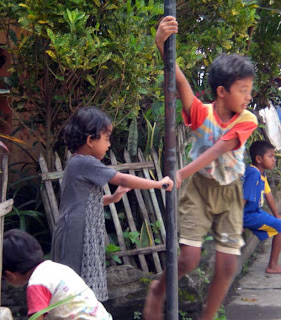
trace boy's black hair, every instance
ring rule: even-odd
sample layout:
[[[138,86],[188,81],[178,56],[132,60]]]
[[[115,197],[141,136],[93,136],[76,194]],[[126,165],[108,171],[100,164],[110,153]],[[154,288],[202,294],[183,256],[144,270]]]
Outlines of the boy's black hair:
[[[106,132],[111,124],[111,119],[103,112],[94,107],[83,107],[71,117],[64,130],[64,139],[66,144],[68,148],[71,152],[76,152],[78,148],[85,144],[88,136],[90,136],[94,139],[99,139],[102,131]]]
[[[4,233],[3,240],[3,274],[5,274],[5,271],[17,272],[21,274],[25,274],[31,270],[43,261],[44,255],[43,251],[38,241],[32,236],[26,232],[18,229],[12,229]]]
[[[253,65],[247,57],[237,54],[229,54],[223,53],[218,56],[212,63],[209,70],[209,75],[208,80],[213,94],[217,98],[217,87],[222,86],[229,92],[232,84],[237,80],[248,78],[248,77],[253,78],[255,77],[255,71]]]
[[[255,141],[249,148],[251,160],[254,165],[256,164],[256,156],[260,155],[259,156],[263,157],[265,153],[269,150],[275,149],[275,147],[270,143],[266,141],[262,140],[257,140],[259,141]]]

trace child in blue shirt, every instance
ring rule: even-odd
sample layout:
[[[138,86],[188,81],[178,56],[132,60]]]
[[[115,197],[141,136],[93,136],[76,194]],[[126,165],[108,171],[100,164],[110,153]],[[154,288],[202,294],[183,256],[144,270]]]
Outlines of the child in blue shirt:
[[[276,164],[274,146],[268,142],[260,140],[253,143],[250,148],[250,156],[252,161],[251,165],[247,167],[245,174],[243,188],[243,192],[245,204],[244,211],[244,228],[250,229],[260,240],[264,240],[269,237],[273,237],[272,244],[272,248],[269,262],[265,272],[270,273],[281,273],[281,267],[278,263],[279,256],[281,249],[281,216],[278,212],[276,206],[272,193],[265,174],[265,170],[272,170]],[[273,216],[262,209],[264,201],[264,196],[273,214]]]

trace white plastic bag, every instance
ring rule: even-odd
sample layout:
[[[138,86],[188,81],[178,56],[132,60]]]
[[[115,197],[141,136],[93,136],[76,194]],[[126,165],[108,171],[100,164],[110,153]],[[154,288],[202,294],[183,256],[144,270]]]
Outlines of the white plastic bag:
[[[281,125],[278,114],[275,107],[270,103],[270,106],[263,109],[259,111],[260,116],[262,117],[265,124],[265,130],[268,137],[271,143],[271,144],[275,146],[277,150],[281,150]]]

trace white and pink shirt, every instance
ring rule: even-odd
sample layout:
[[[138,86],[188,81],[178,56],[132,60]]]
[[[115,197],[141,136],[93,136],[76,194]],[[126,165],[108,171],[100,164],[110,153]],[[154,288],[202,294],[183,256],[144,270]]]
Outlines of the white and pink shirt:
[[[112,316],[108,313],[104,307],[96,298],[94,293],[85,283],[82,278],[75,273],[72,269],[64,265],[47,260],[38,265],[32,274],[29,280],[27,290],[27,296],[28,314],[29,316],[47,307],[65,299],[71,296],[75,296],[71,300],[64,304],[49,311],[48,315],[46,315],[46,319],[54,320],[59,319],[77,320],[81,319],[85,320],[89,319],[104,320],[112,320]]]

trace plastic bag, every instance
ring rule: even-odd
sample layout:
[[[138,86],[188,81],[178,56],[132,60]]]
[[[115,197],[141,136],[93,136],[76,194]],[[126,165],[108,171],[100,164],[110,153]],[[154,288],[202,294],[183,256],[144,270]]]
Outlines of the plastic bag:
[[[275,107],[271,104],[270,105],[270,106],[265,108],[265,109],[260,110],[259,113],[263,120],[265,124],[265,130],[271,144],[275,146],[277,150],[281,150],[281,125],[277,111]]]

